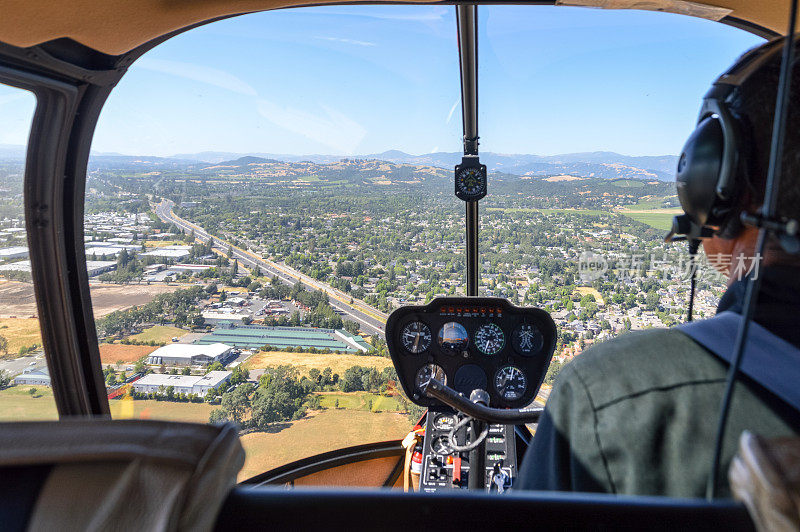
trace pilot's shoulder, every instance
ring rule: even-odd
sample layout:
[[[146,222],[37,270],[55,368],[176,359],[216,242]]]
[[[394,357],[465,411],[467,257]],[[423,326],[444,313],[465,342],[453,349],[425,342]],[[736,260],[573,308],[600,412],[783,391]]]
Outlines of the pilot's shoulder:
[[[706,350],[677,329],[650,329],[643,331],[631,332],[589,348],[567,365],[563,376],[565,380],[578,381],[596,407],[603,404],[656,389],[665,389],[686,384],[724,379],[725,372],[724,365]]]

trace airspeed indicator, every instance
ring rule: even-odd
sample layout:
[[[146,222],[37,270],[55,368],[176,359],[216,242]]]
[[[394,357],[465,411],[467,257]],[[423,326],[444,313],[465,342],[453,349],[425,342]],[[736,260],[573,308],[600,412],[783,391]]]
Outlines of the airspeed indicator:
[[[406,325],[401,332],[401,339],[403,347],[409,352],[413,354],[418,354],[427,350],[430,346],[432,341],[432,337],[430,329],[426,324],[420,321],[414,321]]]

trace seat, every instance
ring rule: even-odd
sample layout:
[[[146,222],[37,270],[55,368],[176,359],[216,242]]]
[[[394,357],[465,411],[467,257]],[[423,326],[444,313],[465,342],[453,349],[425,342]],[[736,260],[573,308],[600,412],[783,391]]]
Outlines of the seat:
[[[0,423],[0,518],[3,530],[212,530],[221,505],[235,483],[236,475],[244,462],[244,453],[235,427],[153,421],[67,420],[58,422]]]

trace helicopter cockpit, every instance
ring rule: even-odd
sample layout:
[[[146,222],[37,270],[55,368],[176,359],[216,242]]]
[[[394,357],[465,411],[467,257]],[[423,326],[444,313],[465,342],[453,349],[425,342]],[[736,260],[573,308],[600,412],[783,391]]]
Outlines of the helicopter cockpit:
[[[724,431],[753,312],[746,301],[734,342],[715,455],[709,462],[709,499],[521,490],[534,439],[558,374],[586,350],[634,330],[670,327],[714,314],[726,280],[704,275],[700,240],[712,234],[684,205],[689,185],[674,176],[696,160],[702,174],[710,148],[726,141],[724,131],[687,157],[654,152],[697,125],[695,106],[710,82],[746,49],[793,32],[798,0],[701,2],[577,0],[515,4],[449,2],[409,6],[315,5],[247,0],[190,4],[82,0],[68,7],[34,2],[7,7],[0,23],[0,223],[0,479],[0,520],[11,529],[135,528],[137,500],[152,513],[142,526],[166,530],[247,528],[434,529],[532,525],[541,528],[688,528],[752,530],[752,505],[715,497],[732,453]],[[795,243],[796,227],[768,209],[741,222],[762,231]],[[784,55],[775,124],[785,123],[790,57]],[[538,142],[549,155],[515,154]],[[726,107],[706,113],[727,128]],[[626,143],[637,156],[600,151]],[[576,153],[561,152],[555,137],[566,137]],[[726,144],[724,165],[735,165]]]

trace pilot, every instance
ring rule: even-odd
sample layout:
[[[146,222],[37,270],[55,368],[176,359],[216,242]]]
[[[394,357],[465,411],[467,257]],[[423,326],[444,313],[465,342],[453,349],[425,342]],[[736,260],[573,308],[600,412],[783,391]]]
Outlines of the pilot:
[[[681,196],[682,172],[704,172],[704,168],[685,169],[685,164],[702,166],[702,157],[719,157],[724,135],[719,109],[701,121],[684,149],[684,155],[698,160],[679,163],[678,181],[680,202],[692,221],[714,227],[713,237],[702,240],[705,253],[728,278],[728,287],[719,303],[716,317],[671,329],[651,329],[627,334],[592,347],[564,367],[555,384],[533,440],[520,469],[520,489],[692,497],[704,497],[711,464],[728,364],[717,352],[731,350],[743,305],[747,276],[763,275],[742,369],[751,368],[753,376],[742,374],[735,387],[722,453],[721,478],[727,471],[743,430],[770,437],[800,433],[800,403],[778,392],[800,390],[800,258],[785,251],[776,238],[770,238],[763,260],[754,260],[757,230],[739,223],[741,212],[757,213],[763,202],[782,49],[780,41],[770,42],[746,54],[718,82],[732,81],[735,86],[718,98],[729,112],[728,134],[735,133],[738,162],[731,172],[735,194],[726,207],[703,213],[692,197],[691,175],[683,177],[684,192]],[[800,98],[790,98],[777,207],[778,216],[800,221]],[[791,87],[794,94],[800,93],[800,71],[795,64]],[[718,496],[731,496],[725,477],[718,480]],[[737,324],[732,327],[721,318],[733,316]],[[702,342],[703,334],[717,339]],[[716,85],[707,96],[720,93]],[[758,376],[759,370],[773,377]]]

